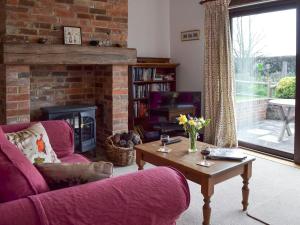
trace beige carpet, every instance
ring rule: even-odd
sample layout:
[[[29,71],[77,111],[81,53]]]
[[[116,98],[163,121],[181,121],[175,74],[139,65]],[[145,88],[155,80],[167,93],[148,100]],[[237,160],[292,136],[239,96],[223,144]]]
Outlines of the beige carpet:
[[[274,225],[295,225],[300,224],[300,215],[297,211],[297,208],[299,212],[300,206],[300,191],[299,187],[283,190],[280,194],[276,194],[269,199],[265,199],[260,203],[256,204],[251,208],[249,209],[247,214],[252,217],[267,224]]]
[[[300,170],[296,168],[284,165],[264,159],[257,158],[253,166],[253,176],[250,182],[250,186],[249,213],[253,209],[257,209],[260,213],[256,216],[268,215],[265,219],[270,218],[293,218],[297,219],[299,212],[300,198],[294,196],[299,196],[300,190]],[[215,192],[212,198],[212,210],[211,225],[249,225],[264,224],[249,217],[246,213],[241,211],[241,194],[242,180],[239,176],[226,182],[219,184],[215,188]],[[189,209],[181,216],[177,222],[177,225],[202,225],[202,207],[203,199],[200,190],[200,186],[192,182],[189,182],[191,193],[191,203]],[[271,201],[272,206],[266,211],[263,204],[273,199],[279,199],[275,197],[293,189],[296,193],[285,196],[286,200],[281,201],[282,206],[281,210],[277,207],[278,201]],[[136,171],[137,167],[134,165],[115,169],[115,176]],[[300,224],[299,219],[297,220],[285,220],[289,223],[282,223],[279,225],[295,225]],[[151,165],[147,164],[146,168],[152,167]],[[282,210],[286,206],[285,210]]]

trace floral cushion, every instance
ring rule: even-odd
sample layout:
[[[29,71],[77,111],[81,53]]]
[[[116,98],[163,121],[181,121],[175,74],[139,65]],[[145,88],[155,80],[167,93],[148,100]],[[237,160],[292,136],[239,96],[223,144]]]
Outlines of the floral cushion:
[[[50,144],[48,136],[41,122],[34,124],[28,128],[17,132],[11,133],[6,133],[7,139],[12,143],[18,147],[29,160],[33,163],[58,163],[61,161],[57,157]]]
[[[36,164],[36,167],[42,175],[51,189],[59,189],[81,184],[83,184],[103,179],[111,177],[113,172],[113,165],[112,163],[100,161],[101,162],[77,163],[50,163]]]

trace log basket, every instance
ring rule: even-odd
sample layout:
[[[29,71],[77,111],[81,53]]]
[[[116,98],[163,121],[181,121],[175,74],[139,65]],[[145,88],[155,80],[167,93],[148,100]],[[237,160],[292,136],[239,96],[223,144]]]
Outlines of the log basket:
[[[108,160],[112,162],[114,165],[119,166],[127,166],[133,164],[133,161],[134,163],[136,157],[134,147],[129,148],[121,147],[115,145],[112,139],[113,138],[113,134],[112,136],[109,136],[106,140],[106,153]]]

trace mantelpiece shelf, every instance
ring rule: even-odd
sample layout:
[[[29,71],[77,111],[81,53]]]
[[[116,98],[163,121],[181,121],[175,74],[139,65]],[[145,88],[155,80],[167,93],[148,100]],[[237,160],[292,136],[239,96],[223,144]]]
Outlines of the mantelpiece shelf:
[[[39,44],[1,44],[1,53],[3,53],[3,57],[1,59],[1,63],[9,65],[13,64],[22,65],[96,65],[119,64],[135,64],[136,62],[137,54],[136,49],[125,48],[109,47],[80,46],[61,45]]]

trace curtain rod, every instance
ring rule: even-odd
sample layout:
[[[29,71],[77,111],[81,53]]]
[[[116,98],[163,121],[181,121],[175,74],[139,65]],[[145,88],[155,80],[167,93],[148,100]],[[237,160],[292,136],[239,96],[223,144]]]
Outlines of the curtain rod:
[[[202,5],[208,2],[215,1],[217,0],[203,0],[198,3]]]

